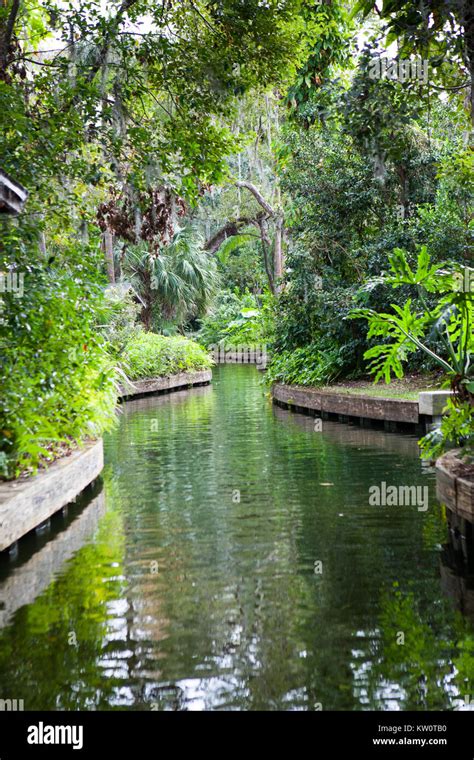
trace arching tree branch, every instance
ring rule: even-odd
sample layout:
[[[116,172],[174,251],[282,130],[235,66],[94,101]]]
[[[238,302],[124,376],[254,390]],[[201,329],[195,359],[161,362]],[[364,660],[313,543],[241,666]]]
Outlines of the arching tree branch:
[[[215,254],[224,241],[228,238],[237,235],[241,233],[242,229],[251,224],[255,224],[255,219],[247,218],[239,218],[241,219],[229,221],[205,242],[204,249],[211,254]]]

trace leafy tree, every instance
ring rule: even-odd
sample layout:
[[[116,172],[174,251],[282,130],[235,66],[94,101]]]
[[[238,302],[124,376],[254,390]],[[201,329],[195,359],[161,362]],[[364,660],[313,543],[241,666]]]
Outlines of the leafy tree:
[[[474,125],[474,12],[470,0],[434,0],[414,2],[410,0],[389,0],[383,3],[381,8],[371,0],[357,0],[353,14],[361,13],[365,17],[375,11],[384,24],[386,43],[397,42],[399,55],[403,56],[415,52],[430,59],[432,69],[440,69],[440,76],[449,91],[467,92],[470,87],[469,99],[471,119]]]

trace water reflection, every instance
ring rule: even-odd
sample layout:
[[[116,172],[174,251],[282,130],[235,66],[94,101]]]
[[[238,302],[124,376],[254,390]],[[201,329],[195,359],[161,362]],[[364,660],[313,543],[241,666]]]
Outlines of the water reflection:
[[[206,385],[204,386],[197,386],[187,389],[154,395],[150,394],[136,399],[132,399],[120,405],[119,410],[121,414],[128,415],[141,411],[150,410],[157,410],[165,406],[179,406],[188,402],[191,398],[208,397],[212,400],[212,385]]]
[[[32,601],[12,609],[0,637],[0,696],[28,697],[27,709],[156,709],[160,710],[243,709],[427,709],[456,707],[459,697],[473,688],[472,629],[442,595],[439,573],[440,546],[447,541],[447,524],[434,495],[434,475],[419,464],[416,438],[329,422],[316,434],[313,419],[274,408],[254,366],[216,367],[213,385],[166,396],[141,399],[124,404],[119,427],[106,441],[105,493],[107,509],[90,539],[53,574],[53,581]],[[428,485],[430,496],[429,509],[377,507],[369,505],[368,488],[382,481],[398,485]],[[396,640],[401,631],[406,635],[403,645]],[[78,643],[70,646],[72,632]]]
[[[275,418],[285,425],[293,425],[309,433],[323,435],[326,439],[346,445],[374,449],[383,448],[388,452],[392,451],[415,457],[419,456],[418,436],[414,434],[407,434],[391,433],[376,427],[362,427],[354,423],[343,423],[327,420],[321,421],[321,429],[315,432],[315,423],[318,419],[308,414],[296,413],[278,406],[274,404],[273,411]]]
[[[447,510],[449,540],[443,547],[440,560],[442,587],[446,595],[451,598],[456,608],[474,622],[474,528],[472,523],[457,515]]]
[[[105,495],[101,486],[87,492],[80,503],[69,507],[56,517],[52,529],[52,538],[48,534],[42,538],[32,534],[21,543],[20,553],[11,561],[5,552],[0,567],[0,629],[7,624],[16,610],[25,605],[30,604],[52,583],[57,575],[63,571],[68,560],[86,543],[91,539],[105,510]],[[83,506],[85,499],[91,500]],[[38,549],[40,543],[45,544]]]

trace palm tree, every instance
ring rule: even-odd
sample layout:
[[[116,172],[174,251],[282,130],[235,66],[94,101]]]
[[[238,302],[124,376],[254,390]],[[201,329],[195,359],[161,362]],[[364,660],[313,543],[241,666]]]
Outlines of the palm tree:
[[[170,244],[156,251],[151,251],[145,242],[127,248],[123,261],[123,274],[130,279],[142,302],[141,320],[146,330],[151,330],[154,321],[175,321],[180,328],[188,320],[203,314],[216,285],[217,279],[216,261],[202,249],[202,241],[190,226],[177,229]]]

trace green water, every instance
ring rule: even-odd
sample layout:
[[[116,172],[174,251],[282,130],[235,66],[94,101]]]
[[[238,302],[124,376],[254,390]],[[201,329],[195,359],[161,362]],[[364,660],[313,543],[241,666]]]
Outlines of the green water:
[[[472,606],[472,589],[445,560],[461,556],[448,543],[448,526],[434,494],[434,473],[420,465],[416,438],[325,421],[321,432],[314,432],[314,419],[273,407],[254,367],[229,366],[215,369],[213,386],[130,402],[123,406],[118,429],[106,439],[103,484],[70,509],[69,517],[55,517],[50,533],[25,540],[18,557],[0,562],[0,698],[24,699],[26,709],[305,709],[431,709],[460,707],[466,694],[474,698],[474,641],[472,619],[455,608]],[[429,486],[429,508],[370,506],[368,488],[384,481],[388,484]]]

